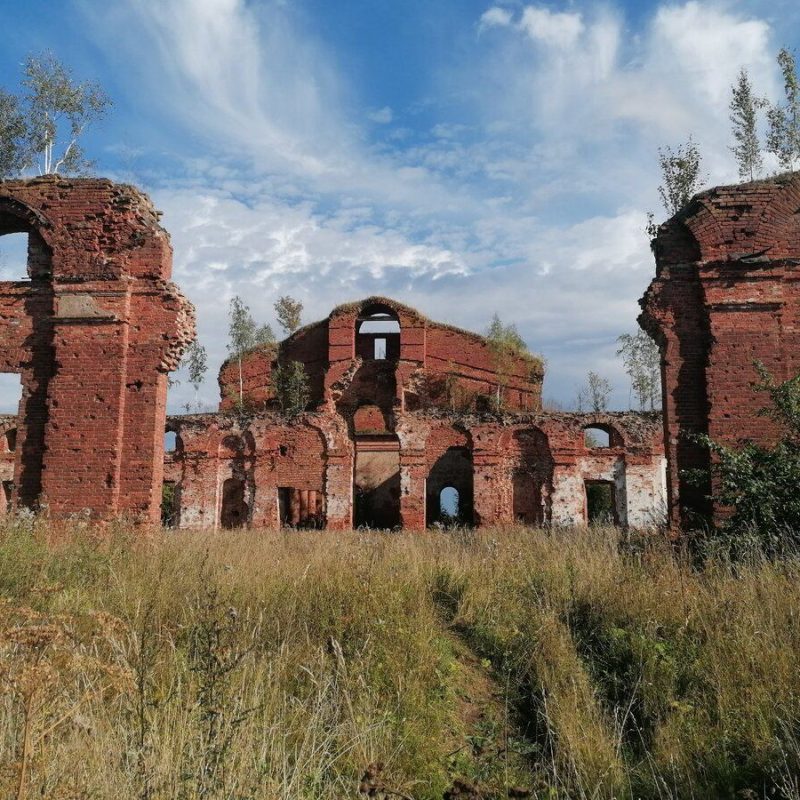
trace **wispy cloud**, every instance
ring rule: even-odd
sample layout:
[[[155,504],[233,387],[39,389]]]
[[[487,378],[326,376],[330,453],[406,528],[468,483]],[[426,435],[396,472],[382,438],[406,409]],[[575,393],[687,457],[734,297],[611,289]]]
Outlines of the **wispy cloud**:
[[[518,325],[532,347],[550,359],[545,393],[569,400],[586,370],[599,367],[617,384],[616,402],[628,400],[624,377],[614,356],[616,335],[635,327],[636,302],[654,270],[644,230],[645,210],[657,208],[656,147],[696,135],[712,182],[736,179],[728,148],[727,95],[738,68],[746,65],[759,92],[777,95],[771,28],[764,18],[722,4],[691,2],[658,6],[634,29],[620,6],[576,3],[561,11],[542,5],[491,5],[464,25],[473,42],[458,62],[430,75],[417,103],[401,105],[390,95],[367,104],[337,65],[336,53],[305,25],[294,4],[237,0],[135,0],[103,9],[87,4],[87,17],[111,55],[136,53],[137,74],[130,77],[130,92],[147,96],[158,124],[168,124],[181,167],[145,177],[173,235],[177,278],[199,308],[200,334],[217,362],[224,356],[226,299],[241,293],[261,319],[270,319],[273,298],[287,292],[304,300],[308,318],[324,316],[335,303],[371,293],[394,294],[434,317],[481,330],[495,310]]]

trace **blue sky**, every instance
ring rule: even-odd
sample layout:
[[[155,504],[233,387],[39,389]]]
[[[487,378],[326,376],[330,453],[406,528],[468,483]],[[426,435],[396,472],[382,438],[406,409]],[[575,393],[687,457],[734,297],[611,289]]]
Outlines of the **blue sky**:
[[[774,57],[781,45],[793,46],[800,9],[790,2],[538,3],[461,0],[69,0],[1,0],[0,84],[14,89],[26,54],[50,49],[80,77],[99,81],[116,102],[110,119],[89,133],[86,144],[102,175],[139,185],[152,196],[174,241],[174,278],[197,307],[200,339],[209,351],[211,369],[200,398],[210,408],[217,403],[216,371],[225,354],[227,301],[239,293],[260,321],[274,322],[272,303],[285,292],[303,300],[305,322],[325,316],[333,305],[374,293],[390,295],[439,320],[482,331],[494,312],[517,325],[530,347],[549,361],[544,397],[569,405],[590,368],[612,380],[614,407],[627,407],[630,388],[614,351],[617,335],[635,330],[636,304],[655,270],[644,231],[648,209],[663,217],[658,200],[657,146],[681,144],[691,134],[703,153],[708,185],[736,181],[728,121],[729,88],[740,66],[747,67],[758,92],[776,101],[782,88]],[[185,380],[170,393],[170,409],[176,412],[192,393]],[[14,404],[13,393],[0,387],[0,408]]]

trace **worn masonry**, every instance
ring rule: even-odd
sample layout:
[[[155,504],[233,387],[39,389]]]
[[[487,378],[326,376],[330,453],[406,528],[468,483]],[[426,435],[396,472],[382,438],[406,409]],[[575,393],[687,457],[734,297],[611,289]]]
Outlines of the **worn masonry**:
[[[725,511],[710,505],[711,485],[690,480],[692,470],[708,471],[711,454],[691,437],[702,432],[716,441],[734,447],[745,441],[769,444],[778,434],[774,422],[758,413],[769,399],[752,388],[759,381],[754,362],[760,361],[777,381],[784,381],[800,372],[800,176],[790,175],[745,184],[716,188],[697,195],[682,211],[660,227],[653,244],[657,265],[656,276],[642,300],[641,324],[659,343],[662,355],[663,401],[666,450],[669,462],[668,479],[670,523],[685,529]]]
[[[193,309],[171,282],[171,246],[151,202],[135,188],[96,179],[65,180],[54,175],[37,179],[0,182],[0,235],[21,232],[28,234],[27,279],[0,283],[0,371],[20,374],[23,392],[17,419],[2,421],[2,476],[4,493],[9,507],[47,508],[56,517],[89,510],[98,518],[124,514],[139,520],[158,521],[162,490],[163,446],[168,372],[176,368],[182,352],[194,333]]]

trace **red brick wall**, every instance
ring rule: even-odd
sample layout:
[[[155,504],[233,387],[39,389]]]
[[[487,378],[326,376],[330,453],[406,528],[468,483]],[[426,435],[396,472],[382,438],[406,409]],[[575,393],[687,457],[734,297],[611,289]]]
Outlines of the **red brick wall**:
[[[800,177],[785,177],[710,190],[697,196],[686,209],[662,226],[654,243],[657,273],[642,301],[641,323],[661,345],[665,432],[669,465],[670,520],[676,526],[689,526],[711,513],[704,499],[708,487],[693,488],[685,480],[683,470],[709,466],[709,453],[685,437],[694,432],[708,433],[716,441],[734,446],[742,440],[769,442],[778,434],[773,424],[756,413],[767,402],[750,387],[757,377],[753,362],[759,359],[778,381],[787,379],[800,371],[800,326],[798,322],[800,274],[794,261],[800,256],[800,225],[796,214],[800,205]]]
[[[99,179],[66,180],[51,176],[36,179],[0,182],[0,233],[29,232],[29,282],[0,283],[0,316],[8,320],[0,346],[0,369],[21,374],[23,388],[15,478],[17,503],[28,506],[46,503],[52,514],[59,515],[88,510],[100,517],[123,513],[148,520],[157,521],[161,490],[167,371],[175,368],[183,348],[193,336],[193,310],[169,280],[171,269],[171,246],[151,202],[135,189]]]

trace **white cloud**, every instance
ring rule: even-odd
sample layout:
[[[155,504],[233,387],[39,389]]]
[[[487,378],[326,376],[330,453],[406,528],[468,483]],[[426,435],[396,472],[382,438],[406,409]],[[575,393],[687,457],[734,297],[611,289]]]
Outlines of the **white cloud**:
[[[625,379],[614,356],[616,335],[635,329],[636,302],[653,274],[653,262],[643,230],[645,209],[657,207],[657,145],[678,143],[694,132],[713,182],[736,178],[728,143],[727,90],[741,65],[747,66],[759,93],[776,94],[769,24],[729,6],[695,2],[659,6],[634,32],[620,8],[593,4],[556,12],[539,5],[514,10],[493,4],[478,20],[478,29],[495,28],[494,36],[470,37],[475,46],[447,77],[434,78],[414,110],[402,106],[404,129],[380,129],[396,117],[392,107],[364,109],[322,43],[307,33],[287,5],[228,0],[134,0],[98,13],[96,3],[86,6],[100,21],[105,45],[137,54],[136,90],[184,125],[177,134],[211,146],[204,156],[187,164],[188,178],[153,178],[154,194],[174,239],[176,278],[199,309],[200,332],[214,368],[225,355],[226,301],[235,293],[244,297],[260,320],[271,320],[273,298],[289,292],[305,302],[307,319],[324,317],[336,303],[375,293],[393,295],[435,318],[481,331],[494,311],[519,326],[532,348],[543,351],[550,364],[544,392],[568,400],[589,369],[601,364],[618,387],[617,402],[626,402]],[[169,402],[174,409],[187,388],[180,386]],[[244,165],[219,158],[219,153],[244,157]],[[109,20],[116,20],[117,37],[108,32]],[[214,401],[213,379],[207,388],[209,403]]]
[[[378,124],[387,124],[393,121],[393,110],[388,106],[384,106],[383,108],[372,111],[367,114],[368,119]]]
[[[546,8],[534,7],[528,7],[524,9],[519,26],[534,41],[560,48],[566,48],[574,46],[583,32],[584,28],[581,14],[568,12],[552,12]]]
[[[493,27],[505,27],[511,24],[512,14],[509,10],[494,6],[483,13],[479,21],[479,31]]]

